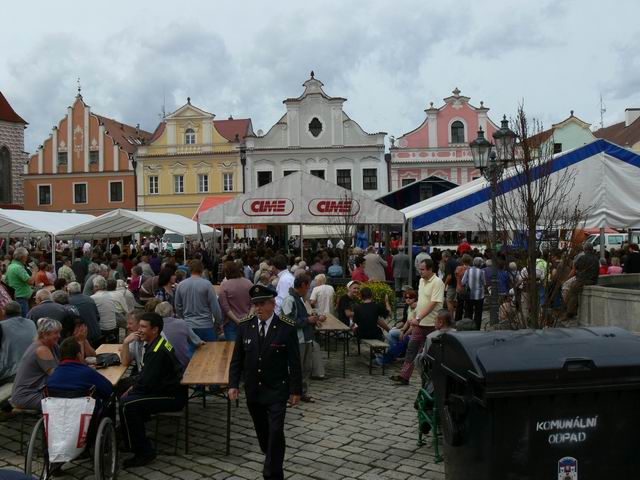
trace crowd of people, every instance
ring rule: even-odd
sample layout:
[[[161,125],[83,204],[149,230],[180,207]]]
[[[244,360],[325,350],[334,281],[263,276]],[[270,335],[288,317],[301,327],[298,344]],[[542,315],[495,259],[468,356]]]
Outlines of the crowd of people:
[[[256,312],[250,292],[256,287],[274,292],[274,313],[296,328],[301,376],[300,401],[313,402],[312,383],[327,378],[315,330],[332,314],[350,328],[354,338],[386,340],[390,346],[386,354],[377,356],[377,364],[401,361],[400,372],[391,379],[398,385],[408,385],[414,369],[435,335],[454,329],[482,328],[485,300],[496,282],[500,304],[500,321],[506,321],[527,308],[528,285],[534,280],[541,303],[563,311],[567,319],[576,316],[581,289],[596,282],[599,275],[640,272],[640,253],[635,243],[607,253],[601,260],[589,243],[572,259],[563,251],[540,252],[536,264],[536,278],[530,281],[527,269],[515,255],[500,250],[494,259],[490,251],[480,252],[463,239],[455,251],[424,246],[410,254],[397,239],[387,251],[365,243],[350,248],[330,242],[300,256],[290,255],[271,238],[238,241],[216,258],[195,241],[184,259],[171,250],[161,251],[152,239],[140,244],[83,243],[72,256],[71,245],[60,247],[52,265],[49,252],[12,242],[1,266],[0,301],[0,384],[13,383],[11,406],[38,411],[45,386],[80,391],[93,382],[104,400],[114,395],[118,400],[123,442],[135,454],[124,462],[127,468],[152,462],[156,454],[145,434],[144,423],[151,413],[183,409],[188,392],[180,384],[181,375],[196,349],[205,342],[221,340],[236,341],[241,325]],[[121,362],[132,367],[132,374],[113,389],[89,373],[86,360],[96,356],[96,350],[102,343],[122,343]],[[370,282],[385,282],[402,301],[399,309],[394,294],[375,300]]]

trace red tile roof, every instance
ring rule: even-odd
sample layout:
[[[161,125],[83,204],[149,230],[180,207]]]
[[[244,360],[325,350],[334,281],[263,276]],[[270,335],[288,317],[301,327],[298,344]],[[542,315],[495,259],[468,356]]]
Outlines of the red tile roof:
[[[621,146],[626,147],[631,147],[640,141],[640,117],[628,126],[625,126],[625,121],[600,129],[593,133],[596,137],[604,139]]]
[[[104,125],[107,132],[122,148],[130,154],[133,154],[139,146],[149,141],[153,134],[145,131],[133,126],[128,125],[106,117],[96,114],[96,116],[100,122],[100,123]]]
[[[20,117],[13,109],[2,93],[0,91],[0,120],[15,123],[27,124],[27,122]]]
[[[230,142],[235,142],[236,134],[240,140],[241,140],[252,132],[252,126],[251,119],[230,119],[226,120],[214,120],[214,125],[217,131]]]
[[[152,143],[160,137],[164,131],[167,124],[163,121],[159,123],[159,124],[154,131],[152,136],[151,137],[147,142],[148,144]]]
[[[555,129],[552,128],[547,130],[540,132],[528,138],[528,142],[531,147],[538,147],[540,146],[552,137]]]

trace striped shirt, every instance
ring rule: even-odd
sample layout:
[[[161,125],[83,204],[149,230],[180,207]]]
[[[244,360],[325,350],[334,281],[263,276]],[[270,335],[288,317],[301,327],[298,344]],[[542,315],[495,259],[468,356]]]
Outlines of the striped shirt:
[[[462,284],[469,287],[469,300],[479,300],[484,298],[485,294],[485,288],[486,284],[484,272],[478,267],[473,266],[465,272],[462,280]]]

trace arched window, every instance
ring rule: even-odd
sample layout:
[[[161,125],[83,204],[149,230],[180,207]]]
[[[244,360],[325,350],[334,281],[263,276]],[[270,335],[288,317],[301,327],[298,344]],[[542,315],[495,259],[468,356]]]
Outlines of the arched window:
[[[185,131],[185,144],[191,145],[196,143],[196,135],[194,130],[190,128]]]
[[[0,150],[0,171],[2,174],[0,177],[0,203],[12,203],[12,179],[11,156],[10,152],[7,147],[3,146]]]
[[[451,125],[451,143],[457,144],[460,143],[465,143],[464,128],[464,124],[460,121],[454,121]]]

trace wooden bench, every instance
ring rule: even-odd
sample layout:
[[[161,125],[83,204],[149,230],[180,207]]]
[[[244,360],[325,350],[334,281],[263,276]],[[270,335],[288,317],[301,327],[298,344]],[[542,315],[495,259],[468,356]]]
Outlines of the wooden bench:
[[[181,384],[193,387],[202,385],[207,386],[214,385],[222,388],[220,396],[226,399],[227,403],[226,442],[226,455],[228,456],[230,452],[231,420],[231,402],[226,391],[228,387],[230,366],[235,344],[234,342],[207,342],[195,351],[183,375]],[[188,453],[189,403],[188,401],[185,408],[185,453]],[[206,391],[202,391],[203,399],[203,408],[206,404]]]
[[[373,361],[376,353],[384,354],[390,346],[385,342],[380,340],[374,339],[359,339],[358,341],[365,345],[369,347],[369,373],[371,376],[372,372]],[[385,366],[383,361],[382,366],[382,374],[385,375]]]

